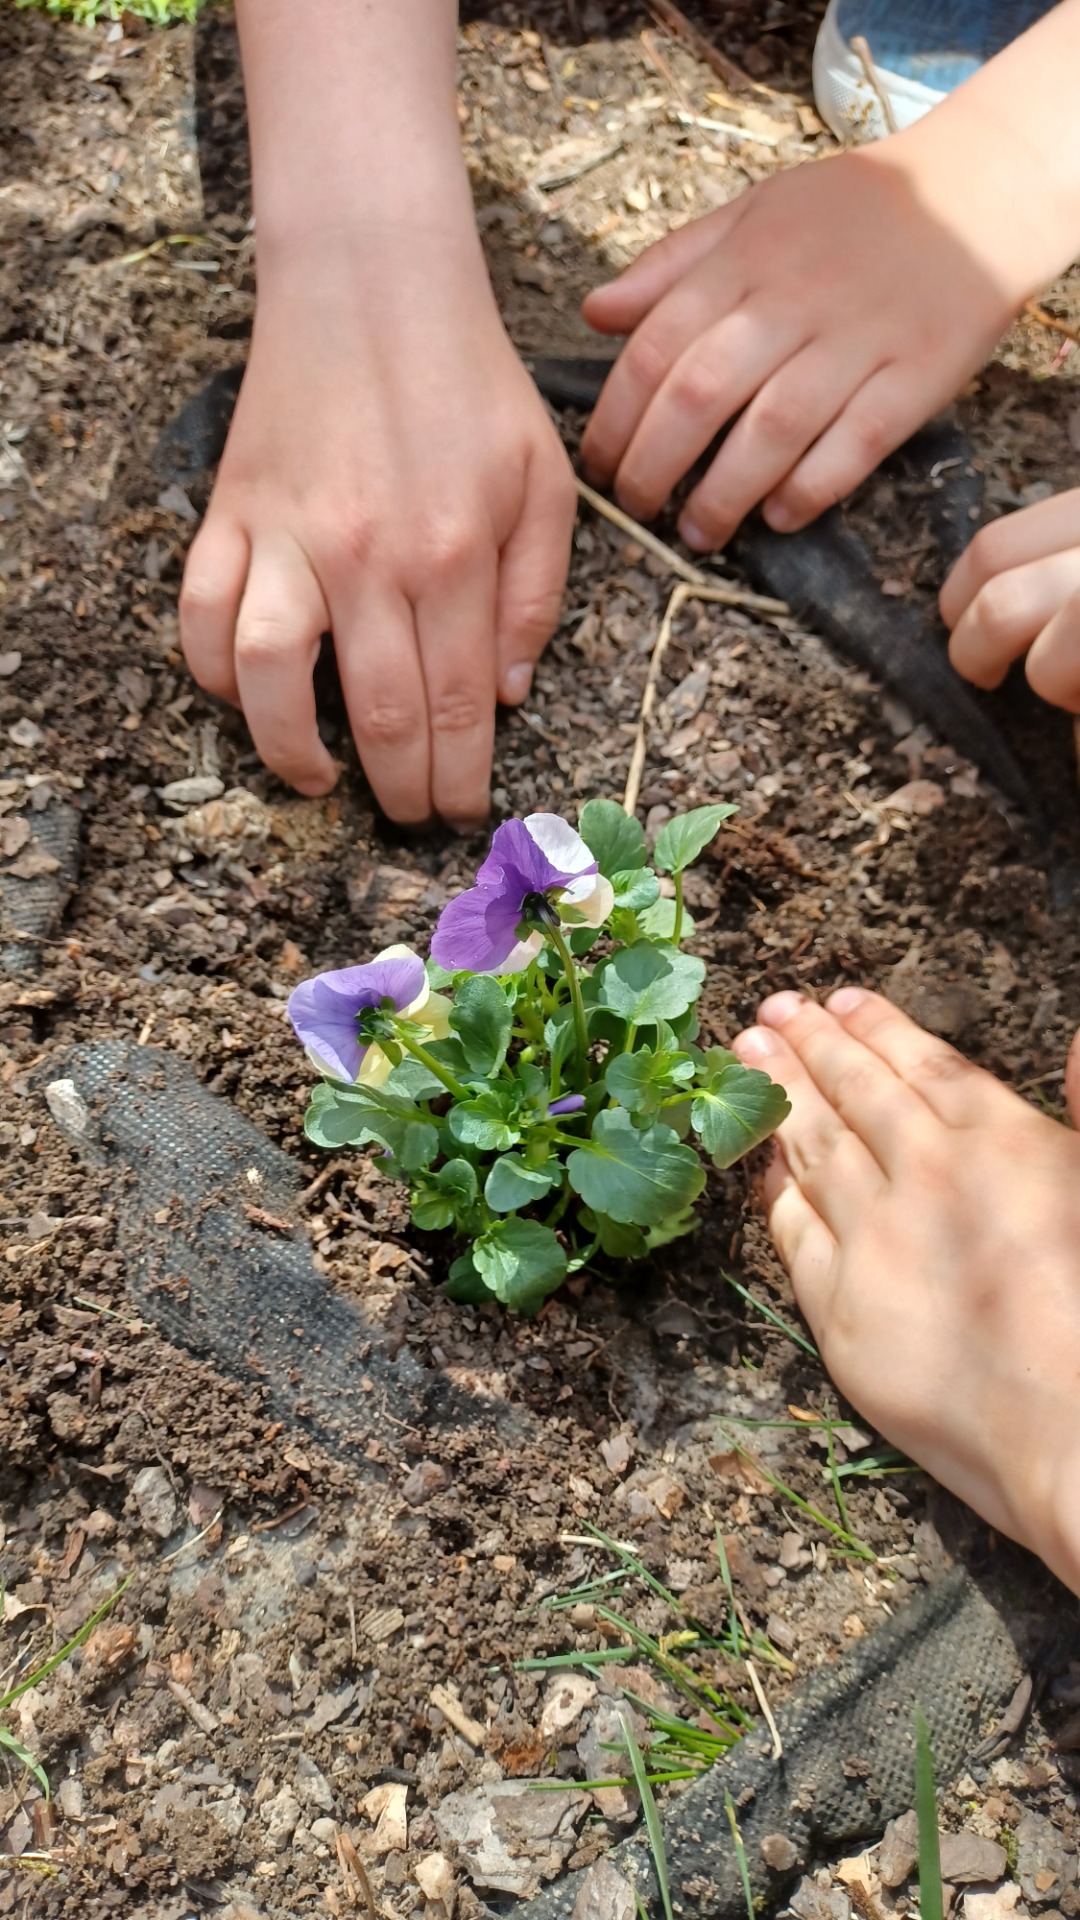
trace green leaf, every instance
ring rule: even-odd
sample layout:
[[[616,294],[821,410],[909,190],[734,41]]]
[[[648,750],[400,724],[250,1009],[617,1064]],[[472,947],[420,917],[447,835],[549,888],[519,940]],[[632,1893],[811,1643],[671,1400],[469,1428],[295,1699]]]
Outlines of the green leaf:
[[[478,1181],[476,1171],[467,1160],[455,1158],[446,1162],[433,1177],[429,1177],[412,1195],[412,1218],[415,1225],[423,1231],[437,1231],[456,1225],[461,1231],[467,1229],[478,1195]]]
[[[429,985],[433,991],[445,992],[452,987],[455,975],[441,966],[429,957],[425,962],[425,972]]]
[[[451,1266],[443,1291],[447,1298],[462,1304],[480,1304],[491,1299],[490,1291],[475,1265],[471,1251],[457,1258]]]
[[[561,1008],[545,1022],[544,1041],[549,1053],[551,1083],[557,1083],[563,1067],[574,1050],[576,1039],[572,1007],[568,1005]]]
[[[23,1744],[5,1728],[0,1727],[0,1750],[8,1750],[26,1771],[33,1775],[40,1787],[45,1800],[49,1801],[51,1797],[50,1783],[42,1766]]]
[[[471,1072],[486,1077],[496,1074],[504,1062],[511,1035],[512,1010],[505,992],[491,976],[480,975],[467,978],[457,990],[449,1018],[452,1029],[459,1037]]]
[[[646,1236],[640,1227],[616,1221],[605,1215],[597,1215],[595,1219],[596,1232],[602,1252],[610,1258],[625,1260],[636,1260],[644,1257],[647,1251]]]
[[[493,1163],[487,1178],[484,1190],[485,1201],[492,1210],[499,1213],[511,1213],[534,1203],[560,1184],[562,1169],[556,1160],[536,1168],[528,1167],[519,1156],[505,1155]]]
[[[502,1303],[524,1313],[534,1313],[545,1297],[561,1285],[566,1276],[566,1256],[554,1232],[537,1222],[510,1217],[496,1223],[474,1246],[472,1256],[476,1267],[489,1288]]]
[[[637,1026],[675,1019],[693,1005],[700,993],[706,967],[702,960],[673,948],[642,942],[630,948],[619,950],[597,970],[597,1003]]]
[[[637,925],[641,934],[647,939],[658,942],[670,942],[674,935],[676,912],[676,904],[673,898],[660,897],[649,907],[637,915]],[[696,924],[692,915],[684,905],[680,938],[686,940],[693,934]]]
[[[503,1151],[517,1143],[521,1136],[519,1129],[510,1122],[511,1103],[500,1088],[483,1089],[473,1100],[456,1104],[447,1115],[447,1128],[452,1137],[461,1143],[485,1150]]]
[[[450,1197],[429,1187],[412,1192],[411,1201],[411,1216],[414,1226],[421,1231],[443,1231],[455,1223],[455,1207]]]
[[[579,816],[578,830],[598,864],[600,872],[609,878],[645,866],[645,836],[640,823],[632,816],[627,815],[617,803],[609,799],[592,799],[585,804]]]
[[[671,1049],[653,1051],[646,1047],[627,1055],[618,1055],[607,1064],[605,1082],[608,1093],[630,1112],[654,1110],[663,1093],[694,1076],[694,1063],[688,1056]]]
[[[453,1198],[460,1208],[466,1208],[476,1203],[479,1188],[476,1170],[469,1162],[461,1158],[454,1158],[447,1161],[434,1176],[437,1186]]]
[[[405,1055],[384,1083],[383,1092],[411,1101],[431,1100],[444,1095],[447,1090],[422,1062]]]
[[[769,1136],[791,1109],[783,1089],[761,1071],[745,1067],[724,1049],[710,1049],[706,1057],[710,1069],[708,1084],[695,1092],[691,1112],[691,1123],[717,1168],[727,1168]]]
[[[614,905],[616,909],[636,911],[649,908],[659,897],[659,882],[654,871],[647,866],[632,870],[618,872],[612,878],[614,893]]]
[[[705,1174],[695,1151],[681,1144],[670,1128],[656,1124],[643,1131],[636,1130],[628,1113],[620,1107],[601,1111],[595,1119],[592,1139],[568,1155],[567,1170],[572,1188],[598,1214],[609,1214],[615,1221],[646,1226],[689,1205],[703,1189]]]
[[[658,833],[654,850],[654,863],[662,872],[681,873],[693,863],[714,838],[722,823],[739,811],[733,803],[702,807],[669,820]]]
[[[916,1706],[914,1714],[915,1726],[915,1794],[918,1840],[919,1903],[922,1920],[943,1920],[944,1904],[934,1765],[928,1726],[921,1706]]]
[[[691,1233],[698,1226],[698,1219],[693,1207],[688,1207],[655,1223],[645,1232],[646,1250],[651,1252]]]

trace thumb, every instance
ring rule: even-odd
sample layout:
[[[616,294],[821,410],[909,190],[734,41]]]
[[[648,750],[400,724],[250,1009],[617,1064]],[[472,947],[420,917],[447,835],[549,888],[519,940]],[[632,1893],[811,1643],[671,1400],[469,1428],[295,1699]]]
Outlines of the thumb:
[[[616,334],[629,333],[678,280],[693,269],[726,235],[736,219],[736,205],[742,212],[742,201],[720,208],[665,236],[647,249],[613,281],[589,293],[582,305],[583,318],[598,332]]]
[[[1080,1030],[1078,1030],[1071,1045],[1066,1065],[1065,1078],[1065,1091],[1068,1110],[1073,1126],[1080,1132]]]
[[[558,624],[566,581],[577,503],[576,487],[570,465],[560,450],[552,457],[534,454],[529,465],[520,517],[500,553],[497,613],[497,694],[501,704],[518,705],[528,696],[533,667]]]

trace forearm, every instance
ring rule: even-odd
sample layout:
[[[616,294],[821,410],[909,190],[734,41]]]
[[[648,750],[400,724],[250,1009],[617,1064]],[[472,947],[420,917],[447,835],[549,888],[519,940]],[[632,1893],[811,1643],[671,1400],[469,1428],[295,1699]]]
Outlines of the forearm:
[[[917,158],[926,201],[937,207],[947,226],[954,207],[961,205],[975,245],[989,256],[984,262],[1020,301],[1048,284],[1080,253],[1080,116],[1075,109],[1080,82],[1080,0],[1065,0],[975,74],[923,120],[877,150],[885,162],[904,146]]]
[[[455,105],[457,0],[302,0],[238,0],[237,10],[248,108],[259,253],[263,258],[281,243],[292,249],[302,237],[324,238],[339,232],[388,228],[471,231],[472,213]]]

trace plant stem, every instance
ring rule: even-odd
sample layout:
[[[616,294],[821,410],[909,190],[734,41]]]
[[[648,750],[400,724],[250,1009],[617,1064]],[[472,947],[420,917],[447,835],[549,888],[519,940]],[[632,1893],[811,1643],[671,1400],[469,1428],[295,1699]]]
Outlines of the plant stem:
[[[550,924],[545,927],[545,933],[559,955],[570,994],[578,1053],[583,1067],[587,1058],[589,1042],[586,1018],[579,979],[572,955],[560,927]]]
[[[681,870],[674,873],[673,877],[675,893],[675,910],[672,937],[672,943],[678,948],[681,940],[684,915],[683,874]]]
[[[467,1100],[473,1097],[469,1089],[464,1086],[420,1043],[406,1036],[401,1029],[400,1023],[394,1021],[395,1038],[405,1051],[422,1064],[457,1099]]]

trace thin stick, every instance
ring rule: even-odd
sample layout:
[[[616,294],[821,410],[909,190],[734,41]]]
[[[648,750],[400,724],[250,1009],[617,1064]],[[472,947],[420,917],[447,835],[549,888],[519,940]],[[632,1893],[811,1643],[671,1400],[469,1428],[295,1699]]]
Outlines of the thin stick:
[[[727,582],[723,582],[687,561],[658,537],[579,479],[576,483],[579,495],[603,517],[629,535],[665,564],[685,583],[696,588],[708,589],[709,596],[719,603],[769,615],[790,616],[791,610],[787,602],[754,593]]]
[[[655,705],[657,688],[664,659],[670,642],[674,618],[683,605],[692,600],[728,605],[745,603],[741,600],[734,601],[728,588],[682,582],[673,589],[663,617],[651,658],[643,693],[622,806],[629,816],[636,812],[645,763],[648,727]],[[778,608],[782,603],[772,602],[772,606]]]
[[[1080,345],[1080,332],[1067,323],[1050,314],[1032,299],[1024,303],[1024,311],[1041,326],[1064,337],[1075,345]]]
[[[877,99],[883,115],[888,133],[896,133],[897,125],[891,102],[874,65],[869,45],[864,35],[852,36],[850,44],[860,63],[865,78]]]
[[[746,1659],[744,1664],[759,1706],[769,1731],[773,1744],[772,1759],[777,1762],[783,1757],[783,1744],[773,1714],[752,1660]]]
[[[643,547],[665,563],[681,580],[693,585],[707,585],[707,576],[703,571],[684,559],[669,546],[578,478],[577,483],[578,495],[599,513],[622,531],[630,535]]]
[[[659,25],[665,28],[691,53],[727,84],[741,91],[769,92],[761,87],[732,60],[721,52],[703,35],[693,25],[672,0],[646,0],[650,12]]]
[[[655,703],[656,692],[663,660],[669,645],[674,615],[695,590],[684,582],[674,588],[669,599],[654,647],[642,696],[638,722],[622,804],[625,813],[632,817],[636,812],[646,755],[647,728]]]

